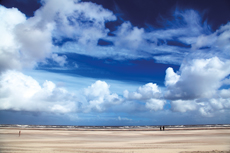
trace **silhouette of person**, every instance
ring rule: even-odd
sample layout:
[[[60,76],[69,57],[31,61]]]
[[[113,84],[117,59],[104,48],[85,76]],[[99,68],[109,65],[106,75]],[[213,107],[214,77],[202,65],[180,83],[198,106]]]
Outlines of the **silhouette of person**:
[[[21,134],[21,131],[19,131],[19,138]]]
[[[162,130],[160,125],[160,132]]]
[[[163,125],[163,132],[165,128]]]

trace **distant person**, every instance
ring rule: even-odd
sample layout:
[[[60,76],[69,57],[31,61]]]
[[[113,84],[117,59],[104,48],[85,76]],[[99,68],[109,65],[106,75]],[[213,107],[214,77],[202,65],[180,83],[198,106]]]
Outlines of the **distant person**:
[[[160,132],[162,129],[160,125],[160,127]]]
[[[163,125],[163,132],[165,128]]]
[[[21,131],[19,131],[19,138],[21,134]]]

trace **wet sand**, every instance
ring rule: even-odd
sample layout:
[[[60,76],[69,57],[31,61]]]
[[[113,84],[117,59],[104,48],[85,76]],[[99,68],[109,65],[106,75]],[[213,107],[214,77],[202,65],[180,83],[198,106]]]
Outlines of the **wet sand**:
[[[166,131],[157,131],[157,129],[141,130],[142,129],[134,130],[103,130],[67,129],[38,129],[8,128],[0,128],[0,153],[6,153],[12,152],[15,153],[49,153],[53,152],[58,153],[72,152],[83,153],[190,153],[188,152],[197,153],[230,153],[230,128],[220,128],[198,129],[200,128],[192,129],[166,129]],[[19,138],[19,130],[21,130],[21,135]]]

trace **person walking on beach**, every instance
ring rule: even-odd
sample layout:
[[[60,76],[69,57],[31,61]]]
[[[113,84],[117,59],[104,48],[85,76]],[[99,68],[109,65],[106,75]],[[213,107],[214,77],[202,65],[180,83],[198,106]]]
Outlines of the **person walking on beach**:
[[[21,131],[19,131],[19,138],[21,134]]]
[[[160,132],[162,130],[160,125]]]
[[[163,125],[163,132],[165,128]]]

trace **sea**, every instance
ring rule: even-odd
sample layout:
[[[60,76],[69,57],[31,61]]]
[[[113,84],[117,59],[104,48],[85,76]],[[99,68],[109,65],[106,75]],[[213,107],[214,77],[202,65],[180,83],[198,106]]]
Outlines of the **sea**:
[[[161,125],[143,126],[85,126],[67,125],[29,125],[11,124],[0,124],[0,128],[25,128],[48,129],[56,129],[54,128],[61,129],[119,129],[117,130],[122,129],[156,129],[164,126],[166,128],[203,128],[211,128],[209,127],[218,128],[230,128],[230,124],[207,124],[189,125]]]

